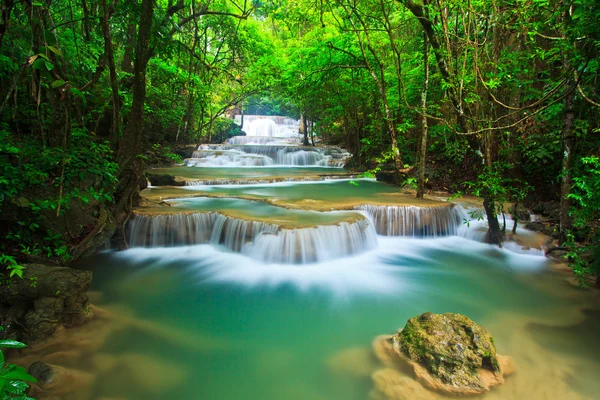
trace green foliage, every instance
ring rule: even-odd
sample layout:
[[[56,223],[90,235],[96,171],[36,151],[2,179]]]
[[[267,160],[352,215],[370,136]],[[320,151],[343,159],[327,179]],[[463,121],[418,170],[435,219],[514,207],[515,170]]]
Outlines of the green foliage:
[[[569,196],[573,201],[571,213],[574,219],[574,227],[585,233],[585,241],[580,245],[576,244],[574,232],[569,233],[567,246],[572,250],[565,256],[570,259],[572,268],[582,284],[587,283],[589,278],[600,276],[600,158],[595,156],[581,158],[579,169],[579,174],[573,178],[573,191]]]
[[[82,130],[73,130],[70,148],[48,147],[42,150],[34,140],[18,140],[15,134],[8,132],[5,125],[0,127],[0,153],[4,154],[0,159],[0,211],[9,217],[8,228],[0,245],[0,251],[39,257],[44,257],[66,261],[71,258],[70,246],[77,243],[78,238],[71,238],[67,232],[57,229],[61,225],[60,220],[66,218],[66,213],[73,207],[104,207],[114,203],[113,194],[116,183],[117,165],[112,160],[112,151],[108,143],[96,140],[94,136]],[[21,276],[22,272],[17,268],[13,268],[11,274]],[[8,266],[16,265],[9,261],[4,261]]]
[[[0,264],[4,266],[9,273],[9,279],[16,276],[22,279],[23,277],[23,272],[25,267],[19,264],[18,263],[15,258],[9,255],[0,252]]]
[[[494,207],[495,216],[505,212],[504,204],[510,202],[523,201],[532,188],[528,184],[512,178],[506,177],[506,171],[510,169],[510,165],[495,162],[491,168],[486,166],[478,176],[476,181],[471,181],[465,182],[466,187],[469,188],[474,195],[487,199]]]
[[[27,396],[26,393],[28,389],[28,383],[34,383],[38,381],[32,376],[22,367],[6,362],[3,351],[0,350],[0,399],[27,400],[35,400],[32,398]],[[26,345],[17,341],[4,339],[6,340],[0,340],[0,349],[19,349],[26,347]]]

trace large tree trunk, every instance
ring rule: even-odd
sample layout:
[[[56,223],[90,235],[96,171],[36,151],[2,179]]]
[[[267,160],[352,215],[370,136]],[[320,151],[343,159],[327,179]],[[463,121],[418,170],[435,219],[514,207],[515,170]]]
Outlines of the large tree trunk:
[[[105,52],[108,61],[109,69],[109,77],[112,94],[112,101],[113,105],[112,116],[112,135],[113,143],[118,144],[120,127],[120,102],[117,83],[117,76],[114,58],[113,46],[109,28],[109,15],[106,0],[102,0],[103,15],[101,21],[102,29],[104,38]]]
[[[419,172],[417,194],[418,198],[424,198],[425,172],[428,130],[427,111],[427,97],[429,80],[428,51],[429,44],[428,41],[427,36],[424,32],[424,50],[423,54],[424,58],[423,62],[424,68],[424,81],[421,96],[422,122],[419,164]]]
[[[133,100],[129,117],[117,154],[117,160],[120,167],[118,183],[115,196],[117,201],[113,213],[122,230],[132,208],[133,203],[139,192],[139,186],[143,165],[140,158],[144,111],[144,107],[146,95],[146,69],[150,53],[149,47],[153,17],[154,0],[143,0],[138,35],[138,40],[136,48],[136,58],[134,66],[133,89]]]

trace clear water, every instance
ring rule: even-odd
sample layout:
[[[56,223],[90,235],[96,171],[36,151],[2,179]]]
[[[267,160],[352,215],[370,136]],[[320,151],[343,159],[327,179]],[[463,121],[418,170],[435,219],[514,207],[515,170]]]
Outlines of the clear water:
[[[319,224],[331,224],[343,221],[351,221],[364,218],[362,215],[356,212],[345,212],[341,211],[331,212],[322,212],[307,210],[297,210],[278,207],[259,201],[253,201],[241,199],[221,198],[185,198],[170,200],[171,207],[165,210],[165,207],[152,209],[156,211],[173,213],[180,212],[208,212],[213,211],[221,213],[225,215],[237,218],[265,221],[286,227],[291,226],[313,226]]]
[[[216,180],[221,179],[265,179],[279,177],[294,177],[313,176],[350,173],[342,168],[326,167],[280,167],[256,167],[234,168],[212,168],[210,167],[198,168],[179,166],[178,167],[160,168],[156,168],[149,170],[150,173],[159,174],[167,174],[192,179]]]
[[[133,328],[112,335],[99,352],[114,358],[143,354],[135,380],[119,369],[102,373],[93,389],[94,398],[108,396],[138,399],[190,398],[195,399],[332,399],[366,399],[373,386],[368,376],[372,361],[359,355],[367,353],[374,336],[395,331],[410,317],[427,311],[464,313],[493,331],[500,353],[514,356],[519,373],[485,397],[491,399],[593,399],[599,388],[600,356],[598,312],[580,313],[580,307],[598,309],[598,297],[595,291],[579,289],[568,283],[562,273],[552,271],[543,257],[520,255],[458,237],[427,240],[379,237],[379,249],[355,257],[308,265],[265,265],[207,245],[166,249],[134,249],[119,253],[104,253],[85,264],[94,269],[94,288],[103,292],[105,301],[98,304],[109,309],[128,309],[135,317],[160,327],[160,334]]]
[[[98,339],[99,347],[79,355],[64,365],[93,374],[93,384],[69,399],[96,399],[333,400],[367,400],[374,386],[369,374],[382,367],[373,360],[369,346],[377,335],[395,332],[411,317],[428,311],[463,313],[492,331],[500,353],[515,357],[518,373],[484,397],[491,400],[584,400],[600,398],[600,296],[598,291],[581,289],[570,283],[571,275],[549,263],[547,258],[500,249],[477,242],[472,235],[425,239],[377,236],[378,248],[354,256],[309,264],[267,264],[217,246],[205,245],[164,248],[136,248],[121,252],[105,252],[79,264],[94,271],[93,289],[102,295],[93,297],[93,303],[111,313],[96,329],[86,334],[86,341]],[[246,197],[267,202],[236,199],[197,198],[172,200],[171,207],[155,208],[154,212],[220,211],[252,218],[301,224],[332,222],[355,213],[321,213],[280,208],[275,204],[296,205],[300,208],[329,209],[346,204],[414,204],[414,198],[398,193],[397,188],[368,180],[319,183],[236,185],[150,189],[145,192],[155,199],[194,195]],[[182,173],[166,172],[202,180],[204,172],[215,178],[251,178],[265,176],[312,173],[315,168],[263,168],[221,169],[181,168]]]

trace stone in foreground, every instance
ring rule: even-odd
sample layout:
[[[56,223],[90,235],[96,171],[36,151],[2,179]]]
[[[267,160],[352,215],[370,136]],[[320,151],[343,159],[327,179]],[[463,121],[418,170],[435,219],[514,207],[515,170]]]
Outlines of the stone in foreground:
[[[487,392],[491,387],[504,383],[504,376],[513,372],[512,359],[497,355],[492,335],[488,331],[465,316],[451,313],[441,314],[426,313],[409,319],[405,327],[395,335],[380,337],[373,343],[376,356],[388,366],[402,367],[407,365],[411,367],[418,381],[428,389],[450,395],[472,395]]]

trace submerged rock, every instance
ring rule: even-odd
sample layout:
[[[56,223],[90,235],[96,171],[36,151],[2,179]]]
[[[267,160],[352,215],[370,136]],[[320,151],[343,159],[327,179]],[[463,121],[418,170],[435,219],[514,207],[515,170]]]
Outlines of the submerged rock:
[[[88,398],[89,391],[95,381],[96,377],[92,374],[88,372],[50,364],[39,361],[32,364],[28,371],[33,377],[37,379],[37,383],[32,384],[29,395],[39,398],[62,398],[62,396],[77,393],[79,398]]]
[[[395,335],[378,338],[374,344],[374,350],[379,359],[389,367],[409,366],[420,383],[428,389],[451,395],[467,395],[484,393],[492,387],[504,383],[503,375],[511,374],[514,369],[511,359],[497,355],[493,337],[488,331],[465,316],[451,313],[442,314],[424,313],[426,314],[409,319],[405,327]],[[397,392],[401,389],[387,389],[383,392]],[[403,398],[401,395],[392,398]]]

